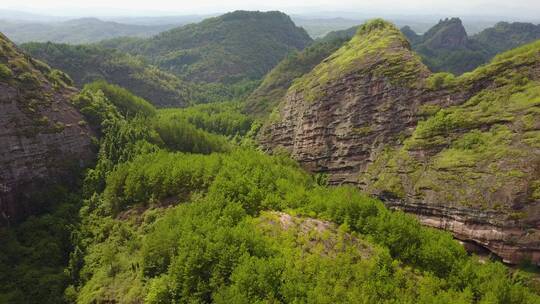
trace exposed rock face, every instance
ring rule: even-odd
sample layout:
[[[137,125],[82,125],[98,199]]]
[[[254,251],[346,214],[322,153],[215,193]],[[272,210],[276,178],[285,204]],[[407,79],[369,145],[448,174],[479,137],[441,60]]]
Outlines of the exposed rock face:
[[[33,192],[62,178],[71,178],[74,169],[88,165],[93,159],[91,139],[91,130],[87,128],[83,117],[69,104],[69,98],[76,91],[67,85],[70,81],[66,75],[47,66],[23,54],[0,33],[0,223],[16,220],[34,212],[38,207],[31,204],[28,199]]]
[[[350,42],[294,84],[261,132],[260,141],[268,150],[285,149],[309,170],[328,174],[331,184],[351,183],[386,201],[388,206],[414,213],[427,225],[452,231],[457,238],[475,241],[499,255],[507,262],[516,263],[525,258],[540,263],[540,42],[499,57],[489,65],[456,79],[443,74],[431,74],[411,51],[403,36],[391,25],[379,20],[364,25]]]

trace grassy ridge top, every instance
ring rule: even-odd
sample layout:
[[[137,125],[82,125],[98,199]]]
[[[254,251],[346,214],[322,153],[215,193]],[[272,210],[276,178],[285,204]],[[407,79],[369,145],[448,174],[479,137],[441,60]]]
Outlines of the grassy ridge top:
[[[309,73],[296,81],[289,91],[303,91],[306,100],[313,101],[320,97],[325,87],[333,82],[354,72],[364,71],[378,77],[388,78],[391,82],[403,84],[408,86],[416,84],[420,74],[428,72],[426,67],[422,63],[419,57],[411,52],[409,43],[400,30],[392,24],[381,19],[375,19],[360,26],[355,36],[346,44],[317,66]]]

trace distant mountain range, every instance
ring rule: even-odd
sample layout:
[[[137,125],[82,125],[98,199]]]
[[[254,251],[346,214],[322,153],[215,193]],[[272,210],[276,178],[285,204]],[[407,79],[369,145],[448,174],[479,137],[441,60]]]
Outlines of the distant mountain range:
[[[180,24],[158,25],[143,25],[125,24],[109,21],[104,21],[94,18],[83,18],[59,22],[39,22],[5,21],[0,20],[0,31],[17,43],[30,42],[44,42],[51,41],[61,43],[69,43],[73,44],[90,43],[112,38],[125,36],[134,37],[148,37],[177,26]]]
[[[482,64],[486,63],[494,56],[499,53],[519,46],[540,39],[540,25],[535,25],[531,23],[513,23],[501,22],[472,36],[468,35],[460,18],[451,18],[442,20],[423,35],[418,35],[409,27],[403,27],[402,31],[411,43],[414,50],[422,56],[424,63],[434,72],[451,72],[455,74],[460,74],[472,70]]]
[[[137,38],[119,38],[92,45],[74,45],[50,43],[29,43],[20,45],[24,50],[54,67],[65,71],[73,77],[76,85],[80,87],[95,80],[100,79],[125,87],[159,106],[185,106],[190,103],[205,102],[235,98],[254,88],[259,80],[291,51],[301,50],[313,41],[304,30],[296,26],[287,15],[277,12],[247,12],[239,11],[208,19],[200,23],[179,27],[147,39]]]
[[[237,11],[217,17],[209,18],[199,23],[176,28],[147,39],[120,38],[102,42],[102,46],[119,50],[135,55],[141,56],[157,66],[178,76],[184,77],[192,81],[233,83],[244,79],[258,79],[262,77],[276,65],[290,51],[303,49],[313,41],[304,29],[297,27],[288,15],[280,12],[257,12]]]
[[[106,16],[95,18],[55,16],[49,16],[17,11],[0,9],[0,30],[17,43],[32,42],[52,42],[76,44],[93,42],[123,36],[147,37],[178,26],[200,22],[205,19],[218,16],[217,14],[197,15],[149,16]],[[330,13],[323,14],[304,14],[292,15],[291,19],[299,26],[304,28],[313,39],[322,38],[329,32],[342,30],[359,25],[370,19],[370,16],[349,14],[338,15]],[[437,16],[394,16],[387,18],[400,27],[408,25],[417,33],[426,33],[437,21]],[[468,17],[463,19],[465,28],[469,34],[475,34],[487,28],[495,25],[499,20],[491,18],[476,18]]]

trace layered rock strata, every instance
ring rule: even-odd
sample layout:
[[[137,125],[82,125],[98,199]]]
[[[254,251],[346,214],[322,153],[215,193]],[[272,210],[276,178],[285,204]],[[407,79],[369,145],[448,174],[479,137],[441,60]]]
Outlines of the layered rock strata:
[[[540,42],[497,56],[490,64],[457,78],[447,74],[432,74],[412,51],[406,39],[394,26],[381,20],[375,20],[362,26],[351,41],[293,84],[260,133],[260,143],[268,150],[286,150],[310,171],[329,174],[330,184],[350,183],[386,201],[388,206],[416,214],[425,225],[449,230],[458,238],[477,242],[511,263],[527,260],[540,263]]]
[[[60,71],[51,69],[46,65],[22,53],[4,36],[0,34],[0,222],[5,224],[33,213],[42,206],[35,205],[35,201],[40,201],[39,192],[52,183],[62,180],[69,182],[79,169],[91,163],[94,156],[91,139],[92,132],[87,126],[82,116],[71,104],[69,99],[77,91],[70,87],[70,79]]]

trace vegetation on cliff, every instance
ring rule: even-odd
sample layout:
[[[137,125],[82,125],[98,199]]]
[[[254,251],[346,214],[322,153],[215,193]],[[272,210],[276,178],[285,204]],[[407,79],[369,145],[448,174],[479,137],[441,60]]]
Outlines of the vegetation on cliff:
[[[528,204],[535,201],[537,168],[529,164],[538,162],[540,156],[538,152],[540,111],[540,83],[534,73],[534,64],[540,61],[540,43],[536,42],[497,56],[490,64],[456,78],[443,74],[435,74],[428,83],[430,89],[463,90],[470,89],[481,80],[486,88],[476,93],[463,103],[445,108],[424,105],[421,115],[426,116],[425,120],[419,122],[411,137],[405,139],[403,146],[380,156],[370,167],[367,175],[362,177],[370,186],[370,191],[390,193],[398,198],[409,194],[419,198],[429,194],[432,200],[444,201],[448,205],[466,206],[502,212],[508,220],[523,220],[526,224],[536,216],[534,211],[527,208]],[[521,193],[526,193],[519,208],[513,199]],[[430,151],[421,157],[415,151]]]

